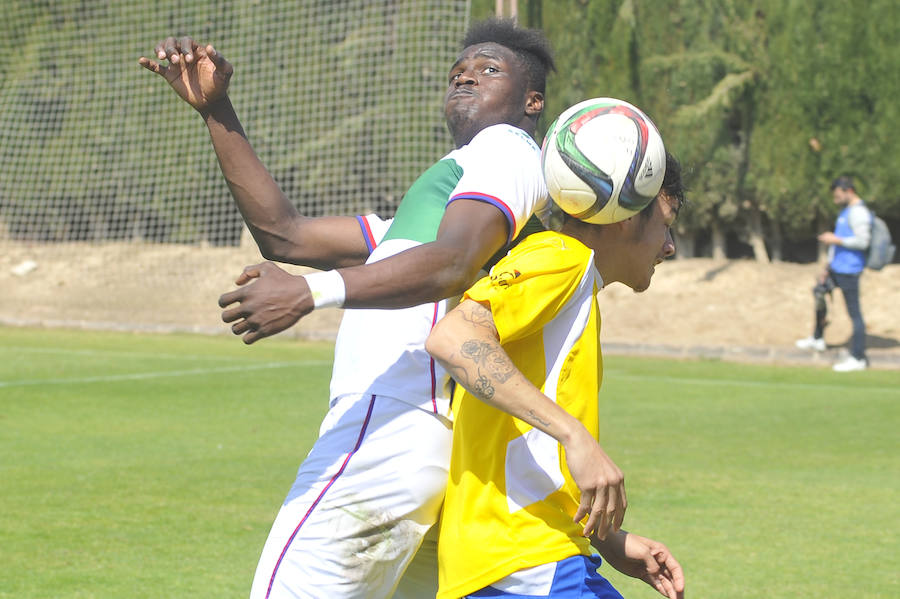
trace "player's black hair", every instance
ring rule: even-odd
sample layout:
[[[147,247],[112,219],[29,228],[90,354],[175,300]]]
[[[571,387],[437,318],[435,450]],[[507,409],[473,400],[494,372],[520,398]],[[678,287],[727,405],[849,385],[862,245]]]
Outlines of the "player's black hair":
[[[676,201],[676,205],[678,210],[685,204],[685,190],[682,177],[682,170],[680,162],[670,152],[666,151],[666,169],[661,189],[664,194]]]
[[[854,183],[851,177],[847,176],[840,176],[831,183],[830,190],[834,191],[837,187],[842,190],[851,190],[855,191]]]
[[[528,83],[529,89],[545,93],[547,74],[556,70],[551,45],[543,32],[539,30],[519,27],[513,19],[492,18],[474,23],[469,29],[462,41],[462,48],[481,43],[493,42],[510,49],[524,64],[529,79]]]
[[[664,195],[675,200],[676,213],[681,209],[685,202],[685,191],[682,178],[682,169],[679,161],[668,151],[666,151],[666,167],[664,177],[659,194],[639,213],[642,220],[650,217],[655,203],[660,195]]]

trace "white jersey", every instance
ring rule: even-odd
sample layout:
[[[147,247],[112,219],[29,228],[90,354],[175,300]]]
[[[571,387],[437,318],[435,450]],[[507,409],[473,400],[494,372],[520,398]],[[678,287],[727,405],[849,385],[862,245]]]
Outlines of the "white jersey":
[[[413,184],[405,195],[389,228],[366,262],[375,262],[415,246],[435,240],[440,222],[449,203],[461,199],[487,202],[498,208],[509,221],[509,242],[514,239],[531,216],[536,213],[543,221],[550,207],[540,164],[540,149],[527,133],[510,125],[500,124],[481,130],[469,144],[452,151],[422,174]],[[330,390],[331,399],[350,394],[389,396],[433,413],[450,416],[446,373],[424,349],[425,341],[433,326],[454,305],[451,301],[443,300],[400,310],[352,309],[345,311],[336,340],[335,358]]]

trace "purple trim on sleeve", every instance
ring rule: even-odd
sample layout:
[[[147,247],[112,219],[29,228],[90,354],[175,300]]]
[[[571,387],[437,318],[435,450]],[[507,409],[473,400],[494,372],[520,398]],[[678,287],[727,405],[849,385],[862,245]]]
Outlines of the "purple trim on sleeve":
[[[377,244],[367,219],[363,216],[357,214],[356,218],[358,221],[362,230],[369,254],[371,254]]]
[[[514,214],[507,204],[498,198],[490,195],[474,192],[464,192],[452,196],[448,202],[448,205],[454,201],[462,199],[476,200],[488,203],[495,206],[503,213],[507,220],[509,225],[509,232],[507,242],[508,245],[515,237],[516,229],[516,222]]]

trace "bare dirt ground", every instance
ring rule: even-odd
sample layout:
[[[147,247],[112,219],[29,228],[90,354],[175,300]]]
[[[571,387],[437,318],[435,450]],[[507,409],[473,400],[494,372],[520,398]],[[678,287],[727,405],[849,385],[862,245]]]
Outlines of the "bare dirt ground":
[[[639,295],[620,285],[612,285],[601,293],[603,351],[776,363],[808,362],[825,366],[836,360],[848,343],[851,329],[840,292],[835,291],[826,338],[829,349],[821,355],[794,349],[794,340],[810,334],[813,322],[811,287],[820,267],[814,264],[758,264],[752,261],[715,261],[708,259],[672,260],[658,267],[650,290]],[[228,335],[230,330],[221,322],[216,300],[220,294],[233,288],[233,280],[245,265],[262,261],[254,248],[207,248],[134,244],[0,245],[0,323],[21,326],[54,326],[170,332],[175,330]],[[866,271],[861,282],[862,307],[868,330],[868,352],[873,368],[900,369],[900,263],[878,272]],[[332,339],[341,316],[339,310],[324,310],[313,314],[283,336]],[[29,260],[36,265],[30,270],[22,266]]]

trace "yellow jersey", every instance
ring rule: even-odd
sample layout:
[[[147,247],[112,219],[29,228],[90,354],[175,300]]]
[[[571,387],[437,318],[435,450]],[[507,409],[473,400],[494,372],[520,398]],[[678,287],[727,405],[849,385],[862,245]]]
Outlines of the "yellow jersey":
[[[439,599],[462,597],[520,570],[581,554],[591,555],[589,541],[581,535],[583,526],[571,521],[579,504],[579,492],[568,471],[562,447],[552,437],[474,397],[459,385],[453,397],[454,423],[450,474],[440,525],[439,552]],[[583,423],[596,439],[598,435],[598,394],[603,371],[599,342],[600,319],[596,296],[604,284],[593,263],[593,251],[571,237],[549,231],[528,236],[465,294],[465,298],[489,304],[501,344],[519,370],[540,390]]]

